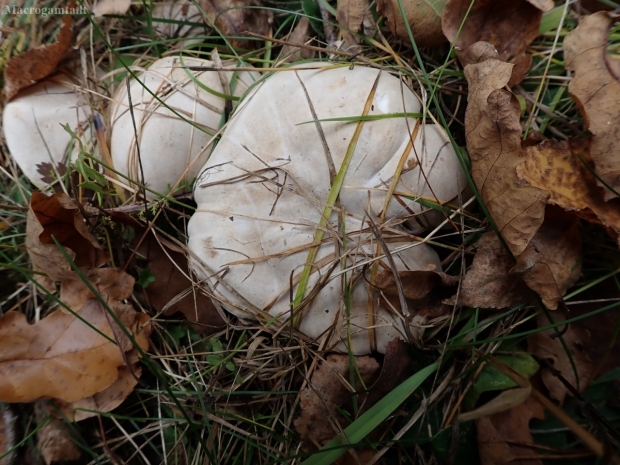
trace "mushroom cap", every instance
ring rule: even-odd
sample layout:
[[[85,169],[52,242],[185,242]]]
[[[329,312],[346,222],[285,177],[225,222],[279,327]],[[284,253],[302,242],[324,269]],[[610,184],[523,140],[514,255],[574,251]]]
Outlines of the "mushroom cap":
[[[330,154],[327,156],[315,123],[301,124],[314,120],[309,99],[319,120],[360,116],[376,79],[378,83],[369,115],[420,112],[420,103],[413,93],[397,78],[376,69],[357,66],[353,69],[314,63],[304,70],[277,72],[260,83],[243,101],[196,181],[194,194],[198,209],[188,224],[190,263],[199,278],[205,279],[225,308],[239,316],[257,318],[264,322],[284,323],[290,316],[290,302],[305,264],[332,185],[327,158],[332,158],[336,173],[340,168],[359,122],[353,121],[324,121],[320,123]],[[347,351],[349,331],[352,353],[357,354],[369,353],[374,348],[383,353],[389,340],[405,335],[402,317],[380,305],[374,312],[374,317],[369,321],[368,283],[369,267],[363,266],[376,257],[378,244],[367,224],[368,214],[381,228],[399,270],[419,270],[430,264],[440,271],[440,259],[429,245],[409,241],[399,224],[422,208],[418,204],[401,196],[406,192],[410,197],[435,195],[443,202],[456,198],[467,184],[455,154],[442,131],[434,125],[419,126],[413,151],[408,144],[418,120],[401,117],[365,121],[340,191],[339,202],[330,216],[313,267],[305,295],[314,297],[303,310],[300,331],[315,340],[327,337],[326,347]],[[384,223],[381,219],[387,188],[403,155],[407,158],[396,190],[400,195],[389,202]],[[444,219],[421,214],[411,225],[419,229]],[[345,316],[344,284],[350,287],[350,317]],[[380,260],[382,269],[388,267],[387,262]]]
[[[191,58],[167,57],[155,62],[130,82],[131,102],[136,129],[130,111],[130,102],[126,86],[119,87],[110,110],[110,120],[112,125],[111,142],[111,153],[115,169],[132,180],[141,184],[143,178],[147,188],[147,197],[152,198],[166,194],[180,182],[192,180],[198,173],[210,154],[214,137],[222,124],[226,105],[225,99],[210,92],[225,94],[219,72],[188,70],[183,67],[213,67],[212,61]],[[240,72],[225,72],[232,94],[238,98],[259,78],[258,73]],[[131,189],[135,191],[135,183],[122,179]],[[192,74],[199,83],[189,78],[188,73]],[[140,143],[136,145],[136,131]],[[228,65],[229,69],[236,65]]]
[[[198,23],[205,24],[201,11],[192,1],[186,0],[175,0],[155,4],[152,11],[153,27],[159,34],[167,38],[174,38],[191,37],[199,33],[204,33],[204,26],[200,27],[187,24],[181,24],[169,22],[157,21],[157,19],[172,20],[183,22]],[[189,41],[181,41],[179,45],[189,44]]]
[[[90,121],[91,110],[84,96],[75,91],[75,83],[66,75],[60,74],[23,90],[5,106],[3,114],[3,128],[10,154],[26,177],[38,188],[44,189],[49,183],[42,172],[56,173],[61,163],[66,167],[79,152],[73,148],[72,136],[61,126],[67,124],[77,136],[82,132],[78,127],[83,128]]]

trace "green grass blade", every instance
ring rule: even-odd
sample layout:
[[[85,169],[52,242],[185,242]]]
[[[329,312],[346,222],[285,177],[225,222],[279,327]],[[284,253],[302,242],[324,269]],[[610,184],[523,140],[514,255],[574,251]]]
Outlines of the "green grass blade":
[[[423,114],[419,113],[404,113],[391,113],[376,115],[366,115],[342,117],[331,118],[316,120],[312,120],[303,122],[296,124],[296,126],[313,123],[328,122],[349,122],[370,121],[374,121],[392,118],[400,118],[404,117],[417,118],[421,118]]]
[[[359,442],[398,408],[439,366],[437,362],[424,368],[409,378],[397,387],[390,393],[378,402],[344,430],[344,434],[347,438],[346,442],[341,436],[335,438],[327,444],[318,452],[304,461],[301,465],[327,465],[331,464],[346,452],[348,444],[355,444]]]

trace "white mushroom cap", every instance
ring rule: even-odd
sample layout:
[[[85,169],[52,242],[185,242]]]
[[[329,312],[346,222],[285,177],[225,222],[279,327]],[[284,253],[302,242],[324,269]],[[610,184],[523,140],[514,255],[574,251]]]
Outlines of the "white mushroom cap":
[[[212,148],[213,137],[222,125],[225,108],[225,100],[201,87],[205,87],[220,94],[225,94],[218,71],[189,71],[184,67],[213,67],[212,61],[191,58],[166,57],[155,62],[130,83],[131,101],[139,143],[138,150],[126,86],[121,86],[116,94],[111,110],[111,153],[115,169],[141,184],[143,178],[148,189],[162,195],[167,194],[171,188],[181,181],[194,179],[209,156]],[[225,72],[232,95],[239,97],[260,77],[257,73],[240,72]],[[188,76],[188,72],[195,76],[200,85]],[[155,194],[147,190],[147,197],[154,198]],[[133,183],[129,183],[131,189],[135,190]],[[146,89],[158,96],[153,97]],[[139,162],[138,153],[141,157],[141,167]],[[236,65],[227,65],[232,69]]]
[[[71,135],[61,126],[67,124],[77,136],[86,131],[85,137],[89,139],[88,128],[91,112],[90,107],[83,95],[75,91],[76,84],[66,75],[60,74],[28,88],[21,92],[5,106],[3,114],[3,129],[10,154],[27,178],[37,187],[43,188],[49,183],[44,180],[40,170],[43,163],[49,164],[48,168],[53,167],[53,172],[57,175],[60,164],[66,166],[77,157],[79,151],[74,148]]]
[[[314,120],[301,80],[319,120],[360,116],[379,71],[371,68],[330,67],[322,69],[278,72],[265,80],[243,101],[197,181],[194,193],[198,207],[189,224],[189,244],[192,266],[199,278],[206,279],[223,305],[238,316],[257,318],[264,322],[276,315],[282,324],[290,315],[290,296],[294,295],[331,187],[327,157],[315,124],[299,124]],[[317,340],[333,331],[326,346],[346,351],[347,331],[351,332],[353,354],[369,353],[374,347],[381,353],[391,339],[404,334],[403,319],[391,310],[381,307],[376,312],[373,331],[368,331],[368,271],[362,265],[375,257],[377,243],[365,220],[367,211],[379,225],[388,185],[403,154],[408,157],[395,192],[432,197],[431,190],[444,202],[456,198],[466,186],[466,180],[455,154],[442,131],[433,125],[420,126],[413,150],[406,150],[417,119],[400,117],[368,121],[364,124],[340,192],[339,205],[329,219],[323,242],[318,251],[306,295],[312,295],[316,283],[321,280],[313,299],[304,310],[300,331]],[[395,77],[382,72],[369,115],[418,112],[421,106],[414,94]],[[398,270],[418,270],[431,263],[440,271],[440,262],[435,250],[424,244],[406,242],[394,234],[390,244]],[[358,122],[321,122],[336,173],[340,168]],[[386,213],[383,234],[389,235],[385,228],[388,223],[398,233],[398,223],[421,209],[418,204],[401,196],[391,200]],[[351,316],[347,321],[343,296],[343,283],[352,283]],[[425,215],[423,221],[434,225],[443,219]],[[419,158],[427,179],[420,173]],[[349,271],[341,273],[343,263]],[[296,287],[290,290],[291,279]]]
[[[198,27],[186,24],[157,21],[157,19],[172,20],[183,22],[198,23],[204,23],[203,17],[198,7],[190,0],[178,0],[174,1],[169,1],[155,4],[152,11],[153,27],[158,33],[167,38],[174,38],[191,37],[205,31],[204,27]],[[188,43],[188,41],[183,41],[178,45],[183,45]]]

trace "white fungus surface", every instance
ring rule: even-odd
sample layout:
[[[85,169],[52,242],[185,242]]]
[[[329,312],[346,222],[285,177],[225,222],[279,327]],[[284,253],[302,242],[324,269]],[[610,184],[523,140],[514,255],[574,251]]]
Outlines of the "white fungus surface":
[[[130,83],[133,121],[130,110],[130,101],[125,84],[119,87],[110,111],[110,119],[112,126],[111,153],[115,169],[131,180],[121,179],[133,193],[141,189],[137,186],[144,182],[147,188],[146,196],[150,198],[168,194],[171,188],[194,179],[211,153],[213,138],[222,125],[226,100],[217,94],[226,94],[218,71],[189,70],[185,67],[214,67],[211,61],[190,58],[166,57],[155,62],[145,70],[138,73],[138,78]],[[224,72],[232,95],[239,98],[258,77],[258,73],[240,72]],[[228,64],[231,69],[237,66]]]
[[[226,309],[239,316],[273,324],[282,324],[290,317],[291,299],[294,295],[331,187],[328,157],[338,173],[358,122],[320,122],[330,154],[326,153],[311,111],[310,100],[319,120],[360,116],[379,70],[357,66],[276,72],[261,83],[243,101],[196,181],[194,194],[198,207],[189,224],[190,263],[200,279],[205,279]],[[362,265],[374,259],[378,244],[365,219],[368,212],[388,240],[399,270],[418,270],[430,264],[441,270],[439,257],[430,246],[413,242],[402,233],[401,222],[407,221],[409,230],[420,231],[443,220],[443,216],[411,215],[422,211],[419,204],[402,196],[405,192],[412,197],[420,195],[446,202],[455,199],[466,186],[466,181],[455,154],[442,130],[433,125],[419,125],[413,151],[409,147],[410,131],[415,131],[416,119],[400,117],[365,122],[341,190],[338,204],[331,215],[315,260],[306,295],[315,296],[303,312],[300,331],[328,347],[346,351],[349,332],[352,353],[384,352],[388,342],[395,337],[404,337],[403,317],[380,305],[369,320],[368,283],[370,268]],[[369,115],[420,111],[419,99],[397,78],[382,71]],[[406,159],[395,196],[389,203],[384,224],[380,225],[387,188],[403,155]],[[352,286],[350,318],[346,317],[343,288]],[[374,321],[373,331],[367,331],[369,321]],[[388,269],[385,259],[379,269]]]
[[[74,147],[71,135],[62,126],[68,124],[70,129],[79,137],[84,136],[90,139],[89,126],[91,111],[84,94],[76,92],[76,83],[69,77],[63,74],[59,74],[22,91],[5,106],[3,114],[3,129],[10,154],[26,177],[37,187],[43,189],[50,183],[45,180],[56,179],[77,156],[78,152]]]

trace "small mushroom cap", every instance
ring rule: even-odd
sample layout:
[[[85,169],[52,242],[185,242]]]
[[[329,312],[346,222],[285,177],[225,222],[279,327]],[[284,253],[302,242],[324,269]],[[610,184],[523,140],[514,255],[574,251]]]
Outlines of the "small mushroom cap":
[[[213,139],[222,124],[226,105],[225,99],[213,93],[225,94],[219,73],[215,71],[189,70],[184,67],[214,67],[211,61],[191,58],[167,57],[155,62],[130,83],[132,108],[136,131],[132,119],[126,86],[119,87],[110,111],[110,120],[112,125],[111,152],[115,169],[139,184],[145,183],[147,187],[147,197],[152,198],[169,193],[170,189],[180,183],[194,179],[211,153]],[[258,77],[258,73],[240,72],[225,72],[233,96],[240,97]],[[136,184],[123,179],[131,190],[137,190]],[[188,73],[192,74],[199,83],[189,78]],[[136,145],[136,134],[140,142]]]
[[[49,184],[51,178],[55,178],[62,170],[61,164],[66,167],[79,152],[73,147],[71,135],[61,126],[67,124],[75,134],[80,135],[86,127],[90,119],[91,111],[85,98],[74,90],[76,85],[66,75],[58,75],[22,91],[5,106],[3,114],[3,128],[9,151],[15,161],[26,177],[37,187],[43,189]]]
[[[340,192],[339,201],[324,228],[319,225],[332,184],[328,159],[333,163],[335,172],[339,171],[358,125],[358,121],[324,121],[320,123],[324,137],[323,142],[314,120],[360,116],[380,70],[357,66],[353,69],[314,63],[304,70],[277,72],[263,81],[245,98],[196,181],[194,195],[198,206],[188,228],[192,267],[200,278],[210,283],[214,293],[231,313],[268,322],[277,316],[282,324],[290,317],[290,296],[294,296],[318,227],[324,231],[323,241],[318,249],[305,295],[314,297],[303,310],[300,331],[318,341],[327,337],[326,348],[347,350],[347,331],[351,332],[351,350],[356,354],[368,353],[374,348],[382,353],[391,339],[405,334],[401,316],[383,307],[375,309],[373,319],[369,318],[368,286],[369,266],[378,252],[378,243],[367,222],[368,215],[380,226],[399,270],[419,270],[430,264],[440,271],[440,259],[429,245],[406,241],[406,235],[399,225],[421,209],[420,204],[403,196],[414,197],[433,191],[442,202],[454,199],[466,185],[465,177],[444,134],[433,126],[419,126],[412,151],[409,134],[418,126],[415,118],[393,117],[364,122]],[[396,77],[381,71],[369,115],[420,112],[420,103],[413,93]],[[390,200],[383,224],[382,217],[387,189],[402,157],[406,163],[395,190],[399,196]],[[350,317],[346,317],[343,284],[351,288]],[[426,224],[435,224],[444,219],[417,215]],[[382,259],[382,270],[389,265]]]
[[[153,27],[158,33],[167,38],[175,38],[190,37],[205,32],[205,28],[182,23],[192,23],[205,24],[200,9],[190,0],[177,0],[154,4],[152,12],[152,21]],[[177,21],[180,23],[158,21],[158,19],[171,20]],[[180,41],[179,45],[189,44],[189,41]]]

